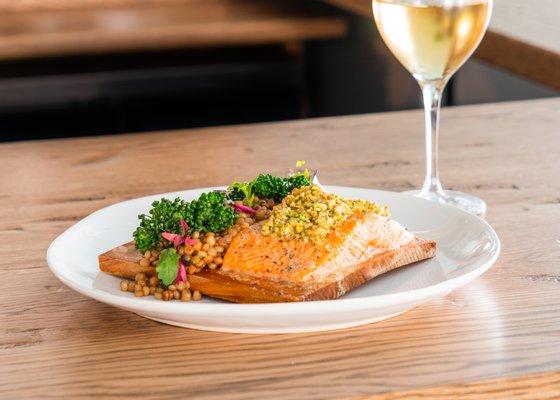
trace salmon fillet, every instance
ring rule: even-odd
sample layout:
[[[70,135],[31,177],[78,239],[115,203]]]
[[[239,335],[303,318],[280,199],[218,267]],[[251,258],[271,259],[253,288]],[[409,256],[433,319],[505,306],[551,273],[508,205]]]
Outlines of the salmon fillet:
[[[374,277],[396,268],[435,256],[436,242],[417,238],[396,222],[372,212],[355,212],[348,218],[320,244],[291,239],[280,239],[271,235],[266,236],[261,233],[262,223],[255,224],[239,232],[233,239],[224,257],[222,268],[213,271],[207,270],[188,277],[192,289],[209,296],[241,303],[321,300],[337,298]],[[134,244],[127,244],[103,254],[99,257],[101,270],[119,276],[131,278],[138,272],[153,274],[155,268],[149,267],[139,270],[140,253],[134,250]]]
[[[223,265],[219,272],[232,280],[249,284],[257,282],[263,287],[277,290],[277,295],[290,301],[299,300],[313,300],[339,297],[355,287],[379,274],[403,265],[431,257],[435,254],[435,243],[417,238],[396,222],[372,212],[356,212],[348,218],[319,245],[299,240],[280,239],[272,235],[266,236],[261,233],[261,224],[256,224],[240,232],[233,240],[224,258]],[[286,293],[287,289],[292,293],[297,293],[295,300]]]

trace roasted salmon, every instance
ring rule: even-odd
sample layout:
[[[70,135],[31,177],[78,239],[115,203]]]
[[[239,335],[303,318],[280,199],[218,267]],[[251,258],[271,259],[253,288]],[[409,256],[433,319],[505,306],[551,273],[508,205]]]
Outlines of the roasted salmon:
[[[319,244],[296,239],[288,239],[262,233],[262,223],[255,224],[239,232],[233,239],[225,255],[221,269],[193,274],[188,278],[193,290],[198,290],[209,296],[242,303],[301,301],[335,299],[376,276],[402,266],[435,256],[436,242],[416,237],[396,222],[372,212],[359,211],[352,214],[335,230],[329,233],[325,240]],[[154,273],[153,267],[142,268],[137,264],[141,256],[134,248],[133,243],[115,249],[100,256],[100,270],[122,277],[133,277],[137,272]]]

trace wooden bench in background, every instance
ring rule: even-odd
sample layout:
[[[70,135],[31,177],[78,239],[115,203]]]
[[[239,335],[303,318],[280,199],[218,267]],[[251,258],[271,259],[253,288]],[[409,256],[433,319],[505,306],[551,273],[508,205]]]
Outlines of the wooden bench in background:
[[[36,57],[161,49],[206,47],[236,45],[295,43],[307,40],[336,38],[346,35],[347,26],[345,19],[328,12],[319,4],[297,0],[268,1],[258,0],[41,0],[22,0],[15,2],[3,0],[0,4],[0,61]]]
[[[299,0],[17,0],[0,0],[0,60],[30,57],[91,53],[113,51],[229,45],[263,44],[340,37],[346,33],[345,19],[317,11],[317,7],[309,7],[310,3]],[[478,58],[556,89],[560,89],[560,6],[557,0],[540,0],[538,5],[524,0],[495,0],[493,15],[488,33],[475,54]],[[371,18],[371,0],[324,0],[324,2]]]
[[[512,72],[526,77],[556,89],[560,89],[560,3],[556,0],[541,0],[537,2],[522,0],[495,0],[493,13],[489,29],[484,39],[475,54],[477,58]],[[371,18],[371,0],[325,0],[326,2]]]

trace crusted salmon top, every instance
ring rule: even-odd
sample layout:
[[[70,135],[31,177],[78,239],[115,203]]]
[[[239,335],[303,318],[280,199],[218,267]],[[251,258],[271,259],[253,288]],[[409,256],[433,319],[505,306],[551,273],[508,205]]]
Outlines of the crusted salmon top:
[[[349,217],[356,211],[368,211],[384,216],[389,216],[388,208],[368,201],[345,199],[335,194],[325,192],[318,185],[311,185],[295,189],[283,199],[282,203],[273,209],[271,217],[263,224],[262,233],[266,235],[274,235],[282,239],[298,239],[315,243],[321,243]]]

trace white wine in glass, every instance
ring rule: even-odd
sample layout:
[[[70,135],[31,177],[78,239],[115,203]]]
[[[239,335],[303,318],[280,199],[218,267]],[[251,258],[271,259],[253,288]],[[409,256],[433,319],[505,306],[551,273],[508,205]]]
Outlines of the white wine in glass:
[[[422,189],[414,192],[417,196],[443,203],[452,204],[477,215],[484,215],[487,207],[482,200],[472,195],[455,191],[444,191],[439,179],[437,154],[439,127],[439,116],[442,93],[448,80],[471,55],[479,44],[487,28],[490,18],[493,0],[373,0],[373,11],[376,24],[384,41],[395,56],[419,83],[422,90],[425,113],[426,145],[426,176]]]

